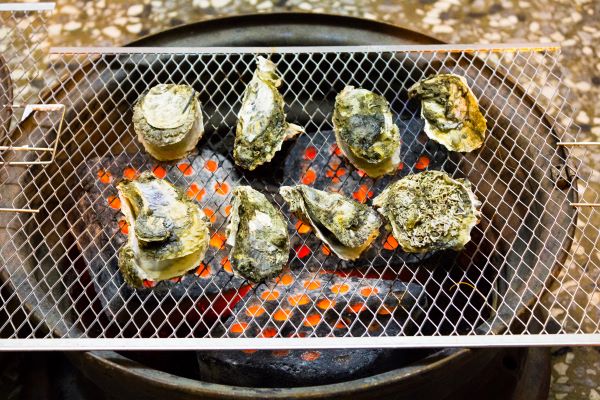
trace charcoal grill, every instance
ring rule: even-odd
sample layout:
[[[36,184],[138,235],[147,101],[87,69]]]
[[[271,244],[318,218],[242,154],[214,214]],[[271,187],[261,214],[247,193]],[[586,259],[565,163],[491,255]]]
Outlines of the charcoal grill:
[[[31,211],[6,216],[0,252],[5,303],[19,301],[22,320],[8,319],[1,328],[10,332],[2,342],[6,347],[146,349],[217,349],[361,347],[431,347],[598,342],[598,326],[570,320],[549,328],[547,313],[540,317],[531,312],[563,268],[575,261],[569,251],[574,238],[590,226],[576,226],[577,204],[595,214],[592,204],[578,202],[577,177],[586,189],[585,157],[567,153],[564,144],[577,143],[579,131],[570,122],[567,95],[560,82],[557,45],[455,45],[202,48],[53,48],[51,71],[69,71],[42,96],[46,103],[63,105],[67,123],[61,129],[58,117],[45,124],[27,117],[9,137],[3,161],[13,162],[23,155],[10,149],[56,142],[56,151],[46,164],[17,168],[3,166],[3,190],[13,209]],[[213,232],[224,232],[229,192],[222,185],[250,184],[266,193],[288,216],[293,245],[288,272],[292,281],[302,280],[291,293],[282,278],[254,286],[231,274],[217,234],[207,265],[177,282],[147,283],[147,288],[136,292],[126,287],[116,269],[116,253],[125,236],[115,200],[115,182],[127,171],[151,170],[185,188],[214,214]],[[470,180],[483,204],[483,217],[465,251],[417,255],[403,254],[386,234],[361,261],[342,263],[309,234],[301,233],[275,190],[281,185],[309,181],[317,187],[334,188],[365,202],[393,179],[425,169],[440,169]],[[331,139],[331,113],[334,97],[347,83],[375,89],[389,100],[401,132],[403,168],[393,177],[375,181],[363,176],[338,155]],[[289,120],[305,126],[308,133],[286,146],[269,166],[251,174],[237,169],[230,162],[237,109],[259,53],[272,58],[282,75]],[[184,82],[195,87],[203,105],[206,133],[196,153],[175,164],[157,164],[143,153],[130,124],[132,105],[147,87],[160,82]],[[483,149],[465,155],[450,153],[424,137],[417,104],[407,100],[406,89],[420,78],[439,71],[465,75],[490,123]],[[343,309],[324,310],[316,304],[324,298],[336,301],[330,290],[333,279],[352,289]],[[275,311],[292,306],[290,296],[307,295],[306,307],[290,308],[297,315],[284,323],[273,318]],[[270,310],[263,319],[248,315],[249,305]],[[365,290],[394,282],[405,289]],[[398,312],[382,312],[393,299]],[[35,155],[26,151],[23,162],[35,162]],[[418,293],[407,289],[411,285],[424,289]],[[267,328],[274,334],[260,338]],[[220,169],[206,166],[214,160]],[[599,306],[590,304],[591,313]]]

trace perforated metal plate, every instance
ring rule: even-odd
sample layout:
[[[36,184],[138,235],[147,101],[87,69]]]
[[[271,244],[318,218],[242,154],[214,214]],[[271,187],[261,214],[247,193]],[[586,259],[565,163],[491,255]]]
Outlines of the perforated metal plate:
[[[597,191],[585,162],[589,154],[570,153],[558,142],[576,142],[579,134],[571,119],[567,92],[560,82],[557,46],[390,46],[306,48],[169,49],[162,48],[54,49],[54,68],[69,67],[70,74],[49,90],[46,100],[66,106],[65,124],[53,164],[29,167],[21,176],[7,169],[13,207],[40,209],[37,215],[15,215],[8,219],[0,254],[3,265],[2,293],[8,318],[2,324],[3,346],[70,348],[230,348],[514,345],[599,342],[598,288],[591,284],[598,279],[598,210],[592,207],[574,207],[582,193],[588,201],[597,201]],[[465,250],[412,255],[404,253],[384,230],[371,250],[355,262],[342,262],[291,214],[277,192],[280,185],[302,183],[339,192],[368,204],[390,181],[428,169],[444,170],[454,177],[468,179],[482,203],[482,218]],[[146,289],[132,290],[125,285],[116,266],[118,249],[125,241],[127,228],[119,211],[115,183],[147,169],[181,187],[203,207],[212,221],[211,249],[200,267],[181,278],[166,282],[146,282]],[[249,184],[265,193],[288,219],[292,245],[288,267],[281,277],[256,286],[235,275],[227,258],[228,249],[224,242],[232,186]],[[372,180],[357,170],[337,151],[332,132],[331,116],[335,95],[349,84],[374,90],[387,98],[402,135],[402,165],[394,176]],[[306,127],[306,134],[287,144],[271,163],[251,174],[235,167],[231,158],[236,119],[243,92],[253,73],[257,54],[268,56],[278,65],[289,121]],[[157,163],[147,155],[135,137],[131,121],[133,104],[146,89],[158,83],[185,83],[193,86],[201,98],[206,132],[193,154],[174,164]],[[423,77],[445,71],[466,77],[489,124],[483,148],[464,154],[450,152],[424,135],[419,102],[407,99],[407,88]],[[573,251],[583,240],[592,242],[596,253],[582,257]],[[579,316],[569,308],[582,293],[589,299]],[[20,126],[35,140],[35,124],[28,119]],[[561,284],[578,274],[575,291]]]

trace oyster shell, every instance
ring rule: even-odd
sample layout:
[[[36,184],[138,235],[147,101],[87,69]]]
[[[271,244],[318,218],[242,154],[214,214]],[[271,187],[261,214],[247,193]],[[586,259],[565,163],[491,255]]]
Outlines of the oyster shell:
[[[399,129],[393,122],[389,104],[383,96],[374,93],[365,89],[348,86],[337,95],[333,115],[333,121],[336,140],[340,149],[355,167],[361,169],[368,175],[374,178],[395,172],[400,162],[400,140]]]
[[[133,287],[142,287],[144,279],[159,281],[180,276],[199,265],[209,245],[209,223],[199,206],[188,198],[182,191],[165,181],[157,178],[150,172],[145,172],[135,180],[125,180],[117,185],[121,202],[121,208],[129,226],[128,241],[119,254],[119,268],[126,282]]]
[[[259,282],[279,274],[288,261],[290,241],[286,221],[280,211],[271,204],[264,195],[248,186],[238,186],[233,191],[233,197],[231,219],[227,229],[227,243],[232,247],[229,258],[233,268],[242,276],[254,282]]]
[[[280,188],[280,193],[288,203],[291,211],[314,228],[316,235],[332,249],[342,260],[355,260],[371,244],[378,235],[382,221],[378,214],[368,206],[347,198],[340,194],[318,190],[304,185],[299,185],[294,187],[284,186]]]
[[[374,205],[382,215],[388,219],[391,224],[394,236],[404,251],[412,253],[423,253],[431,251],[447,249],[461,250],[470,239],[470,231],[479,221],[480,213],[478,209],[481,204],[470,188],[470,183],[462,179],[453,179],[444,172],[436,171],[426,171],[421,173],[409,175],[391,184],[378,196],[373,201]]]
[[[469,152],[482,146],[486,130],[486,120],[480,111],[477,100],[469,87],[464,77],[452,74],[439,74],[421,81],[412,86],[408,91],[409,97],[417,97],[421,99],[421,117],[425,119],[425,133],[433,140],[443,145],[450,151]]]
[[[180,160],[192,151],[204,133],[202,113],[198,95],[193,88],[187,85],[160,84],[153,87],[135,103],[133,111],[133,122],[135,131],[138,136],[138,140],[143,144],[146,151],[156,159],[162,161]]]
[[[258,166],[270,161],[276,152],[280,150],[284,141],[291,138],[304,131],[302,127],[286,122],[284,110],[284,99],[277,89],[281,84],[281,79],[277,74],[275,64],[269,60],[259,56],[257,60],[257,68],[245,91],[241,108],[239,112],[233,153],[235,162],[238,166],[252,171]]]

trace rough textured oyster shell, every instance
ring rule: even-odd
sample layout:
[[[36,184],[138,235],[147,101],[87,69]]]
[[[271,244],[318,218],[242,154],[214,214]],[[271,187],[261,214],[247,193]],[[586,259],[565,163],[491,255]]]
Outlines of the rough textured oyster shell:
[[[480,213],[478,209],[481,204],[471,190],[469,181],[461,179],[453,179],[444,172],[436,171],[426,171],[421,173],[409,175],[391,184],[378,196],[373,201],[374,205],[382,215],[386,217],[391,224],[394,236],[404,251],[412,253],[423,253],[431,251],[447,249],[461,250],[470,239],[470,231],[479,221]]]
[[[133,287],[142,287],[144,279],[159,281],[180,276],[199,265],[209,245],[209,223],[199,206],[188,198],[182,191],[165,181],[157,178],[150,172],[145,172],[135,180],[125,180],[118,184],[119,196],[121,203],[121,209],[129,225],[128,242],[121,250],[119,256],[119,268],[126,282]]]
[[[288,261],[290,241],[286,221],[280,211],[271,204],[264,195],[248,186],[238,186],[233,191],[233,196],[231,220],[227,228],[227,243],[232,247],[229,258],[233,268],[241,275],[250,280],[256,282],[278,275]]]
[[[245,169],[252,170],[258,166],[270,161],[276,152],[280,150],[284,141],[291,138],[304,131],[301,126],[285,122],[284,101],[277,88],[281,85],[281,79],[277,74],[275,64],[269,60],[259,56],[257,60],[257,68],[252,79],[245,90],[241,108],[239,112],[233,153],[236,164]]]
[[[384,97],[364,89],[348,86],[337,95],[334,109],[333,120],[335,134],[338,145],[344,154],[352,163],[356,167],[363,170],[366,174],[372,177],[377,177],[395,172],[400,162],[400,137],[398,128],[393,122],[389,105]]]
[[[163,161],[179,160],[192,151],[204,133],[202,113],[200,103],[197,99],[198,95],[192,87],[186,85],[160,84],[153,87],[144,95],[138,101],[134,106],[133,115],[133,124],[139,140],[144,146],[147,152],[158,160]]]
[[[293,187],[285,186],[281,187],[280,192],[283,197],[288,203],[291,211],[314,228],[316,235],[332,249],[342,260],[355,260],[370,245],[379,234],[379,229],[382,223],[381,219],[375,211],[368,206],[347,198],[340,194],[322,191],[303,185]]]
[[[451,74],[439,74],[421,81],[412,86],[408,91],[409,97],[419,97],[421,101],[421,117],[425,119],[425,133],[433,140],[445,146],[448,150],[462,152],[469,152],[482,146],[486,129],[486,120],[480,111],[477,100],[469,87],[464,77]]]

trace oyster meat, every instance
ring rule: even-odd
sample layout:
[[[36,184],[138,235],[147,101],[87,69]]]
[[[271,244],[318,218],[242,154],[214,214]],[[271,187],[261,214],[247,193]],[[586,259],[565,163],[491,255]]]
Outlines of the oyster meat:
[[[365,89],[348,86],[336,96],[333,118],[334,131],[339,148],[354,166],[362,170],[369,176],[374,178],[395,172],[400,162],[400,140],[399,129],[393,122],[389,104],[384,97]]]
[[[426,171],[421,173],[409,175],[391,184],[378,196],[373,201],[374,205],[382,215],[388,219],[391,225],[394,237],[405,252],[414,253],[423,253],[431,251],[447,249],[461,250],[470,239],[470,231],[479,221],[480,213],[478,209],[481,204],[470,188],[470,183],[462,179],[453,179],[444,172],[436,171]]]
[[[318,190],[304,185],[299,185],[293,187],[285,186],[281,187],[280,192],[283,197],[288,203],[291,211],[304,221],[312,226],[317,236],[330,247],[332,251],[344,260],[353,260],[359,257],[364,250],[368,248],[378,235],[382,221],[377,212],[368,206],[347,198],[340,194]]]
[[[192,151],[202,136],[204,131],[201,107],[197,93],[189,85],[160,84],[153,87],[135,103],[133,111],[133,124],[139,140],[149,154],[159,161],[169,161],[181,159]]]
[[[443,145],[450,151],[469,152],[482,146],[486,130],[486,121],[479,109],[478,102],[464,77],[452,74],[440,74],[422,80],[411,87],[408,92],[409,97],[417,97],[421,99],[421,116],[425,121],[425,133],[433,140]]]
[[[259,56],[257,60],[257,66],[252,79],[246,89],[243,98],[241,108],[239,112],[233,153],[236,164],[244,169],[253,170],[258,166],[270,161],[281,148],[284,141],[291,138],[304,131],[302,127],[286,122],[286,116],[284,112],[284,99],[277,89],[281,84],[281,79],[277,73],[275,64],[269,60]]]
[[[259,282],[279,274],[283,269],[288,260],[290,244],[286,221],[280,211],[273,206],[263,194],[248,186],[238,186],[233,191],[231,219],[227,229],[227,244],[232,246],[230,253],[230,261],[234,270],[244,277],[254,282]]]
[[[125,180],[117,185],[121,202],[121,208],[129,227],[127,244],[119,251],[119,268],[125,280],[130,286],[138,288],[143,286],[144,279],[159,281],[177,277],[198,266],[202,260],[209,244],[209,222],[200,207],[192,201],[179,189],[164,180],[156,178],[151,172],[144,172],[135,180]]]

